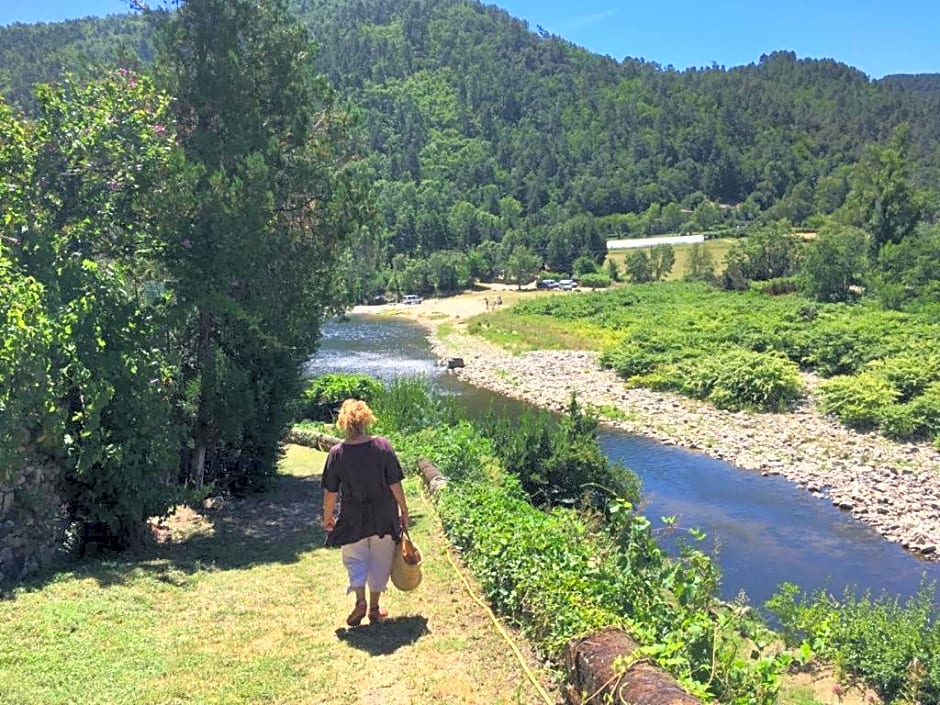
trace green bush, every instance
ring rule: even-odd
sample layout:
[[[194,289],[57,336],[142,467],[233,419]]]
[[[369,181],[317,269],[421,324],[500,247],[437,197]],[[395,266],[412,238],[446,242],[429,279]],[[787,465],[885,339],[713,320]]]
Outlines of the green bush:
[[[780,621],[785,639],[790,646],[802,645],[804,651],[835,663],[844,674],[862,677],[885,702],[917,702],[934,705],[940,702],[940,613],[934,600],[937,586],[924,584],[915,597],[903,603],[896,597],[881,596],[875,600],[867,593],[860,597],[847,590],[840,601],[822,591],[811,595],[801,594],[796,586],[786,583],[767,605]]]
[[[754,352],[745,350],[732,350],[719,355],[713,388],[707,398],[718,407],[731,410],[750,409],[762,411],[783,411],[797,401],[802,395],[802,386],[796,365],[779,354]]]
[[[447,478],[457,480],[483,480],[492,477],[496,464],[492,441],[480,433],[476,428],[466,421],[461,421],[452,425],[444,424],[436,425],[416,431],[408,435],[398,434],[391,434],[403,467],[410,469],[416,467],[417,461],[423,458],[431,460]]]
[[[800,279],[796,276],[790,276],[786,277],[778,277],[767,280],[750,282],[750,287],[764,295],[777,296],[793,293],[799,291],[800,287]]]
[[[748,409],[773,412],[785,410],[801,398],[803,392],[797,366],[778,353],[763,353],[740,349],[727,349],[662,367],[649,374],[635,379],[639,383],[661,391],[678,391],[686,395],[707,400],[719,408],[730,410]]]
[[[924,350],[917,352],[907,352],[873,361],[867,364],[866,369],[886,379],[897,391],[899,395],[898,402],[903,403],[909,401],[923,392],[933,382],[940,380],[940,352]]]
[[[315,378],[309,381],[303,392],[298,417],[318,421],[333,421],[335,410],[344,400],[352,398],[370,402],[382,388],[381,382],[367,375],[352,373],[330,373]]]
[[[639,493],[639,481],[631,471],[619,465],[613,465],[599,447],[596,434],[597,420],[583,412],[573,396],[567,414],[559,420],[542,411],[528,411],[515,419],[508,418],[490,419],[485,432],[493,441],[494,449],[505,470],[519,477],[521,485],[534,503],[542,505],[571,504],[586,495],[596,504],[603,499],[592,486],[598,485],[635,500]]]
[[[373,399],[372,407],[377,419],[376,432],[387,434],[397,433],[408,434],[443,425],[452,425],[462,418],[455,401],[452,397],[445,397],[435,390],[430,380],[425,377],[400,377],[380,386]]]
[[[824,413],[832,413],[845,425],[858,430],[870,430],[878,427],[885,411],[897,401],[899,395],[897,390],[884,378],[871,372],[864,372],[855,376],[837,376],[823,382],[819,385],[820,408]]]
[[[619,375],[627,379],[640,375],[648,374],[657,366],[658,362],[656,355],[646,347],[633,342],[628,342],[615,348],[610,348],[601,354],[599,361],[602,366],[613,370]]]
[[[609,287],[612,281],[610,275],[604,272],[583,273],[578,280],[579,287],[586,287],[591,289],[604,288]]]
[[[909,403],[915,423],[915,436],[940,440],[940,382],[933,382],[921,395],[913,399]]]

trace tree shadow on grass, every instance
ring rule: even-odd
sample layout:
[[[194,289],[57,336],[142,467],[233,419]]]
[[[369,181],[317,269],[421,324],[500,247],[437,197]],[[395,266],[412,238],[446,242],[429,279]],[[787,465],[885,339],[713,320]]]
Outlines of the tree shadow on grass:
[[[373,656],[390,655],[400,648],[414,643],[424,635],[429,633],[427,625],[427,618],[423,616],[401,616],[387,619],[378,624],[351,628],[340,628],[336,630],[337,638],[354,648],[364,651]]]
[[[301,555],[317,549],[332,550],[324,547],[326,535],[320,524],[322,516],[322,492],[319,475],[303,477],[279,475],[274,478],[270,489],[259,494],[225,500],[219,508],[197,512],[186,509],[167,522],[168,529],[159,535],[163,540],[132,551],[83,560],[69,559],[23,582],[19,589],[36,590],[66,574],[78,578],[91,578],[103,586],[120,585],[144,573],[162,582],[182,584],[180,572],[190,575],[201,571],[243,569],[256,565],[296,563]],[[421,521],[419,514],[412,516],[412,525]]]

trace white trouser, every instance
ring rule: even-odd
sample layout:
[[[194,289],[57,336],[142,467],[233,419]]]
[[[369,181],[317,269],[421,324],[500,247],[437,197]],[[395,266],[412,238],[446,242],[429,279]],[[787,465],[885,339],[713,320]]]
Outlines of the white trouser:
[[[347,594],[368,584],[370,592],[385,592],[390,574],[395,544],[391,535],[386,535],[380,539],[377,535],[373,535],[351,544],[341,546],[341,553],[342,561],[347,570],[349,578],[349,586],[347,590]]]

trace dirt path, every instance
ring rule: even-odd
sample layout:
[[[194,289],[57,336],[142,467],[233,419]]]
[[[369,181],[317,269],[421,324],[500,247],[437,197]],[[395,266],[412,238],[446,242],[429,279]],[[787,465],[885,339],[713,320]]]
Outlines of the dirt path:
[[[413,536],[425,553],[423,584],[409,594],[391,589],[384,603],[391,617],[383,624],[347,628],[344,620],[352,605],[338,551],[322,547],[320,475],[324,454],[291,445],[271,491],[242,499],[226,500],[198,513],[187,509],[154,528],[160,543],[139,553],[79,564],[39,578],[0,603],[0,705],[64,705],[79,702],[89,705],[351,705],[409,705],[413,703],[536,705],[543,702],[484,611],[468,597],[458,575],[445,558],[447,545],[435,514],[413,478],[405,485],[412,511]],[[550,675],[540,668],[523,639],[515,639],[529,666],[550,690]]]

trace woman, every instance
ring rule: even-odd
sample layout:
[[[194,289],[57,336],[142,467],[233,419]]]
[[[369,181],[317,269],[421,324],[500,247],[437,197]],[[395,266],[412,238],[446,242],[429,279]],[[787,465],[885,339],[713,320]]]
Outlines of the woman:
[[[371,622],[380,622],[388,613],[379,607],[379,600],[388,583],[395,547],[400,538],[400,531],[408,528],[408,509],[401,483],[403,473],[398,459],[389,441],[383,437],[367,435],[368,427],[376,420],[366,402],[348,398],[341,406],[337,422],[346,439],[331,449],[326,460],[321,484],[325,491],[323,506],[323,528],[328,532],[327,545],[340,546],[343,563],[349,575],[348,591],[356,594],[356,605],[345,621],[351,626],[358,626],[367,613],[366,584],[369,588],[368,616]],[[338,494],[340,499],[340,516],[333,520]]]

